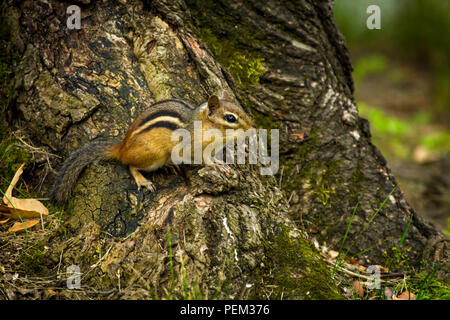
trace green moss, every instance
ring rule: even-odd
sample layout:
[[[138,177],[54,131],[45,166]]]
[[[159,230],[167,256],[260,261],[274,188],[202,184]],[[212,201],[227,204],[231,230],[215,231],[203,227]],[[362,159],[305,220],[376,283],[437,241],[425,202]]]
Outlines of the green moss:
[[[385,262],[382,264],[385,266],[390,270],[396,271],[397,270],[411,270],[410,259],[410,255],[411,247],[405,248],[401,248],[393,247],[389,253],[388,254],[385,250],[384,254]]]
[[[265,129],[277,129],[279,128],[279,124],[273,119],[273,115],[271,114],[267,115],[263,115],[263,114],[258,113],[253,115],[255,121],[257,125],[258,126]],[[247,110],[256,110],[256,108],[250,107],[248,107],[248,105],[252,103],[247,100],[243,102],[244,106],[247,106]],[[270,136],[268,138],[268,144],[271,141]]]
[[[325,299],[329,300],[334,299],[343,299],[337,287],[333,282],[330,270],[324,261],[320,259],[318,254],[308,241],[300,237],[293,237],[288,227],[283,227],[278,235],[271,241],[265,244],[266,258],[264,262],[264,267],[256,272],[255,277],[255,287],[251,298],[258,299]]]
[[[319,144],[318,137],[318,131],[314,131],[311,135],[309,140],[304,143],[297,145],[296,149],[293,153],[295,157],[282,157],[279,161],[285,164],[285,174],[288,178],[284,180],[283,188],[289,192],[293,191],[302,185],[307,186],[314,196],[313,200],[318,201],[324,206],[331,205],[333,199],[336,192],[332,186],[339,185],[341,178],[339,167],[342,161],[331,161],[323,162],[319,160],[311,161],[307,158],[311,149]],[[302,170],[298,170],[298,163],[302,164]]]
[[[257,45],[260,41],[255,34],[258,33],[254,30],[245,30],[245,23],[240,23],[240,27],[239,32],[235,32],[234,27],[237,23],[231,15],[221,15],[216,12],[218,5],[213,1],[206,1],[201,3],[201,7],[197,7],[197,3],[189,3],[190,12],[193,17],[197,35],[204,42],[205,42],[214,54],[216,58],[232,75],[239,85],[245,87],[252,84],[254,85],[259,83],[260,76],[266,71],[264,65],[264,59],[257,50],[252,49],[252,45]]]
[[[353,199],[358,199],[363,192],[363,184],[364,178],[362,170],[362,165],[358,165],[352,172],[352,183],[348,184],[348,191],[343,197],[336,188],[344,183],[345,178],[342,174],[342,166],[344,165],[341,160],[334,160],[323,161],[320,159],[310,159],[313,150],[321,144],[319,138],[320,128],[311,133],[308,140],[296,146],[292,153],[287,155],[281,155],[280,161],[283,165],[282,189],[288,194],[297,193],[303,200],[301,207],[301,216],[306,217],[314,226],[320,226],[321,231],[320,236],[325,238],[329,231],[335,224],[325,212],[331,210],[341,210],[348,207],[348,201],[354,205]],[[299,219],[299,212],[295,210],[291,212],[293,220]],[[326,240],[322,238],[318,240]]]
[[[363,163],[359,162],[356,167],[353,171],[351,177],[351,183],[348,188],[350,192],[349,196],[354,200],[357,200],[363,193],[363,183],[365,179],[365,177],[363,173],[364,165]]]
[[[25,252],[21,261],[21,268],[26,274],[30,274],[40,276],[44,276],[47,272],[47,268],[43,264],[43,260],[45,256],[45,249],[44,245],[45,241],[42,241],[31,247]]]
[[[5,191],[12,179],[15,173],[22,163],[28,164],[30,160],[30,155],[24,150],[17,145],[14,139],[3,138],[0,142],[0,188]]]
[[[442,268],[442,265],[437,265],[429,271],[416,274],[412,278],[408,278],[406,284],[408,287],[412,289],[411,291],[416,293],[416,300],[450,300],[450,287],[448,277],[444,281],[440,280],[436,277],[436,273]],[[443,270],[445,274],[449,274]],[[447,271],[449,269],[447,265]]]

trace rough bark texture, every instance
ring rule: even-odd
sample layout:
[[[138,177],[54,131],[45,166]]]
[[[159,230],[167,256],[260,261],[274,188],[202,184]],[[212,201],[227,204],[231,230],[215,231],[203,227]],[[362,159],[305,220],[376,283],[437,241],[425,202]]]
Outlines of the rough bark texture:
[[[72,295],[118,298],[214,297],[225,298],[337,298],[339,294],[323,261],[309,243],[303,230],[333,248],[339,249],[354,208],[359,202],[344,249],[357,239],[349,252],[353,254],[372,248],[357,257],[367,263],[383,264],[398,243],[411,218],[412,222],[403,245],[412,266],[418,266],[425,254],[426,259],[442,235],[410,208],[397,187],[362,236],[358,235],[396,185],[384,158],[371,143],[368,122],[359,117],[353,98],[353,86],[347,49],[334,23],[330,3],[318,1],[195,1],[191,0],[125,1],[80,1],[82,24],[81,30],[67,30],[66,25],[68,3],[53,1],[11,1],[2,5],[2,18],[8,26],[8,52],[15,57],[15,94],[9,121],[11,127],[22,127],[36,145],[65,157],[81,146],[98,137],[122,136],[133,119],[153,102],[168,98],[179,98],[198,105],[210,95],[224,89],[234,93],[237,101],[254,116],[260,127],[280,129],[280,173],[275,177],[261,177],[257,167],[234,166],[229,176],[209,168],[186,167],[182,176],[162,171],[151,175],[158,189],[156,193],[138,192],[126,168],[116,163],[103,163],[90,166],[84,173],[75,189],[65,222],[45,243],[51,253],[46,254],[47,267],[78,265],[83,273],[82,282],[85,290]],[[447,254],[445,246],[436,259],[443,262]],[[57,168],[61,160],[52,159]]]

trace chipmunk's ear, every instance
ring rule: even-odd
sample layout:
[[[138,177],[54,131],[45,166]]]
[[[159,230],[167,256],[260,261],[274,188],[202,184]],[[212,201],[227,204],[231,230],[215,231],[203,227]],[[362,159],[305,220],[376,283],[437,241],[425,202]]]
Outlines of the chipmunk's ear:
[[[208,115],[210,116],[214,114],[219,107],[220,103],[219,99],[215,94],[208,99],[208,111],[209,109]]]

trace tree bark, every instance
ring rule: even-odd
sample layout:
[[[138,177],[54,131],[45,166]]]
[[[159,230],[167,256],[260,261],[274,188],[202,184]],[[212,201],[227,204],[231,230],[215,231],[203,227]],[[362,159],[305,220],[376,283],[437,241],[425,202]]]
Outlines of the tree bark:
[[[14,95],[9,112],[9,125],[26,133],[34,145],[65,158],[78,148],[99,137],[121,137],[135,117],[154,102],[170,98],[182,99],[198,105],[210,95],[226,89],[254,117],[259,127],[280,129],[280,171],[276,177],[262,177],[257,167],[233,166],[229,175],[206,167],[186,167],[182,176],[161,170],[151,176],[157,187],[157,192],[138,191],[125,166],[114,163],[100,163],[88,167],[76,186],[63,225],[45,240],[47,274],[53,274],[55,266],[77,265],[81,268],[83,292],[66,291],[67,297],[156,298],[194,297],[211,298],[339,298],[340,293],[330,276],[328,268],[310,242],[314,238],[336,250],[340,248],[350,220],[351,224],[343,249],[367,264],[385,264],[412,219],[403,246],[410,266],[448,259],[448,245],[442,234],[418,215],[406,202],[382,155],[371,143],[368,121],[359,118],[353,95],[352,70],[345,42],[335,26],[330,2],[317,1],[197,1],[193,0],[121,1],[78,1],[82,17],[80,31],[66,28],[68,3],[55,1],[11,1],[2,4],[2,20],[8,27],[8,52],[14,59]],[[44,159],[35,162],[34,175],[42,174],[46,169]],[[59,168],[63,160],[50,157],[53,167]],[[42,191],[52,183],[55,174],[50,174]]]

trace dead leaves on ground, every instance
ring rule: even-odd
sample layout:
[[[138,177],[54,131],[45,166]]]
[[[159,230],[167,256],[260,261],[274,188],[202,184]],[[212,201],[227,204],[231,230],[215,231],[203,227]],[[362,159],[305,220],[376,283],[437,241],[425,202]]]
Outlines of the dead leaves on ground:
[[[360,264],[356,259],[342,255],[337,251],[328,249],[325,242],[322,246],[315,239],[314,245],[320,252],[321,256],[331,265],[339,271],[348,276],[351,284],[351,290],[343,289],[350,294],[347,296],[351,299],[355,297],[371,300],[377,299],[396,300],[416,300],[415,295],[406,289],[406,285],[403,285],[396,295],[391,287],[387,286],[397,283],[401,283],[405,284],[404,280],[407,273],[393,273],[383,266],[379,265],[374,265],[368,268]],[[375,279],[374,274],[370,273],[369,269],[373,271],[375,268],[379,273],[379,279],[380,289],[370,289],[374,284]]]
[[[10,220],[22,220],[17,222],[7,231],[11,233],[31,228],[39,223],[43,218],[43,217],[48,215],[48,209],[39,201],[35,199],[21,199],[17,198],[12,195],[13,190],[23,172],[24,164],[22,164],[15,174],[0,204],[0,224],[4,224]]]
[[[366,299],[373,300],[381,297],[377,297],[377,291],[367,290],[369,283],[366,281],[354,280],[352,284],[353,286],[353,290],[356,295],[357,296],[362,299]],[[406,290],[397,296],[394,293],[393,289],[390,287],[384,287],[382,292],[379,293],[383,295],[385,300],[416,300],[415,294]]]
[[[397,297],[393,296],[392,300],[416,300],[415,295],[407,290],[405,291],[399,295]]]
[[[8,232],[13,232],[20,231],[26,229],[24,228],[29,229],[35,225],[39,223],[40,220],[38,219],[32,219],[34,220],[29,220],[22,222],[16,222],[12,227],[8,229]]]

